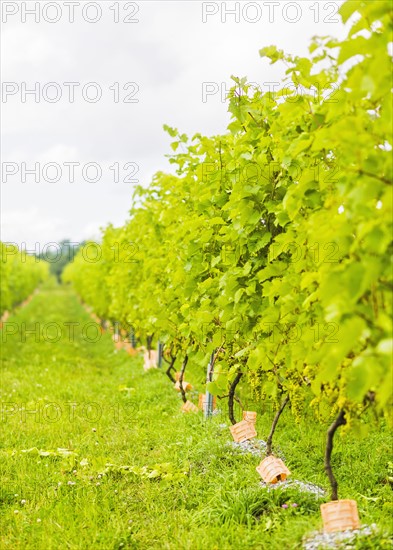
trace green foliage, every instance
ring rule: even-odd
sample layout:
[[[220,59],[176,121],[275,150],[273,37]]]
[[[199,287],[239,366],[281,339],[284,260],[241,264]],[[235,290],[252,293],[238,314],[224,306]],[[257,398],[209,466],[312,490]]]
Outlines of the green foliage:
[[[20,250],[13,244],[0,242],[0,315],[18,305],[31,294],[41,282],[47,278],[48,274],[48,264]]]
[[[207,137],[197,134],[190,139],[169,126],[165,128],[173,140],[170,160],[176,169],[176,175],[157,174],[149,187],[136,189],[129,221],[120,229],[107,228],[103,237],[103,249],[121,248],[119,256],[111,262],[108,257],[90,266],[79,256],[67,275],[84,300],[93,306],[98,314],[132,327],[140,338],[155,334],[175,353],[190,356],[194,364],[205,368],[212,351],[221,349],[210,391],[223,396],[238,370],[259,373],[252,378],[255,393],[279,403],[284,395],[290,396],[292,410],[299,420],[304,406],[310,402],[318,418],[324,420],[338,409],[344,408],[348,419],[360,417],[369,405],[380,415],[387,413],[392,394],[390,356],[392,341],[391,309],[392,159],[391,57],[387,48],[392,39],[391,14],[388,2],[345,2],[340,11],[345,21],[357,12],[346,38],[340,42],[325,37],[313,39],[308,58],[292,57],[270,45],[259,52],[273,63],[285,61],[286,75],[278,92],[265,94],[247,84],[246,79],[234,78],[235,85],[229,95],[230,123],[226,135]],[[134,247],[133,263],[126,260],[126,246]]]
[[[72,280],[76,290],[85,302],[92,306],[97,315],[103,318],[108,318],[108,307],[109,297],[106,285],[106,278],[110,265],[111,257],[106,257],[109,252],[105,246],[106,242],[109,238],[110,232],[108,227],[106,237],[102,246],[89,241],[83,244],[79,249],[76,255],[65,267],[62,276],[62,281],[66,283]]]
[[[62,274],[67,264],[73,260],[78,251],[86,243],[73,243],[68,239],[64,239],[58,243],[58,246],[54,249],[49,248],[46,252],[38,256],[41,259],[48,261],[50,268],[50,273],[54,275],[60,283]]]

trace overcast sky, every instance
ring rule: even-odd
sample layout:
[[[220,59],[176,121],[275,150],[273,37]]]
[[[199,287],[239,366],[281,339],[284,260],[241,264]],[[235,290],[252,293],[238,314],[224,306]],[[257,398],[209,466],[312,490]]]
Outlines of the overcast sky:
[[[171,170],[165,155],[170,153],[170,139],[162,130],[165,123],[191,135],[197,132],[210,135],[224,132],[229,120],[224,97],[232,75],[243,76],[267,89],[267,83],[279,80],[283,69],[259,57],[259,48],[273,44],[296,55],[307,55],[307,45],[313,35],[343,36],[344,29],[336,12],[341,2],[314,1],[206,2],[195,1],[85,2],[40,2],[36,13],[29,13],[36,2],[7,2],[2,0],[1,58],[2,74],[2,225],[1,240],[40,245],[70,237],[75,242],[98,235],[100,228],[110,222],[120,226],[127,219],[133,184],[123,179],[134,180],[146,185],[157,170]],[[38,176],[29,173],[35,166]],[[238,9],[238,16],[229,12]]]

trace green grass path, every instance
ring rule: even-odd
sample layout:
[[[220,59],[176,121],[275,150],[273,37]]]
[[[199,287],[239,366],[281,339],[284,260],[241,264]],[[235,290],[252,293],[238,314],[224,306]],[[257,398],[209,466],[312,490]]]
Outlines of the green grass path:
[[[1,419],[1,461],[0,526],[1,548],[9,549],[188,549],[192,550],[261,549],[277,550],[300,548],[302,535],[319,526],[319,504],[311,497],[292,492],[269,495],[261,489],[255,468],[259,457],[237,455],[228,448],[229,430],[220,426],[227,418],[219,416],[206,424],[200,415],[186,415],[180,412],[180,399],[162,371],[143,372],[141,358],[131,358],[124,352],[115,352],[109,333],[92,342],[98,332],[70,289],[55,286],[43,289],[28,305],[11,317],[2,332]],[[375,521],[383,527],[389,523],[389,486],[386,482],[386,470],[390,447],[386,434],[376,431],[360,444],[348,439],[336,442],[336,459],[342,484],[341,497],[357,498],[363,521]],[[323,427],[302,428],[293,424],[288,415],[276,435],[295,478],[326,485],[323,469]],[[257,428],[261,438],[270,423],[268,415],[259,419]],[[282,509],[281,503],[298,503],[297,508]],[[199,382],[191,368],[191,382]]]

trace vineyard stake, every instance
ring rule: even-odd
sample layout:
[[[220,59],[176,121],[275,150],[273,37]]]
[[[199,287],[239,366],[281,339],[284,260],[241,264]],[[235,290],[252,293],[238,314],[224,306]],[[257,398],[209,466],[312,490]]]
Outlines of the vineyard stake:
[[[213,396],[207,389],[206,392],[206,397],[204,407],[204,417],[207,418],[211,417],[213,413]],[[206,381],[207,383],[212,381],[212,376],[214,367],[215,351],[213,351],[207,368],[207,374]]]
[[[163,344],[159,341],[158,340],[157,350],[158,364],[158,368],[161,368],[162,366],[163,347]]]
[[[136,340],[135,335],[133,329],[130,329],[130,331],[129,336],[131,345],[133,349],[136,349]]]

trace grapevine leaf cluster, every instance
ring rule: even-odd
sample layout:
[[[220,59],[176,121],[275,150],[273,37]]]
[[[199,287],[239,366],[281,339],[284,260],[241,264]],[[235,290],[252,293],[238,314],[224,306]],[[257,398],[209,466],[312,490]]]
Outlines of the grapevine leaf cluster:
[[[371,406],[378,415],[386,414],[391,397],[392,307],[391,235],[392,231],[392,97],[392,15],[389,2],[346,1],[340,10],[349,32],[342,42],[328,37],[314,37],[307,57],[290,56],[272,46],[259,50],[262,58],[282,65],[284,73],[279,91],[265,93],[248,84],[246,78],[235,78],[227,101],[231,118],[226,134],[208,137],[196,134],[191,138],[170,127],[165,127],[172,140],[174,174],[157,173],[149,186],[135,189],[128,222],[121,228],[108,227],[102,234],[102,259],[88,264],[80,252],[73,264],[68,265],[64,276],[99,316],[132,329],[138,339],[160,339],[170,357],[188,357],[191,363],[205,369],[212,353],[216,353],[215,371],[208,391],[222,397],[241,372],[261,399],[268,397],[278,404],[288,396],[293,413],[300,419],[304,406],[310,404],[320,420],[345,409],[348,424]]]

